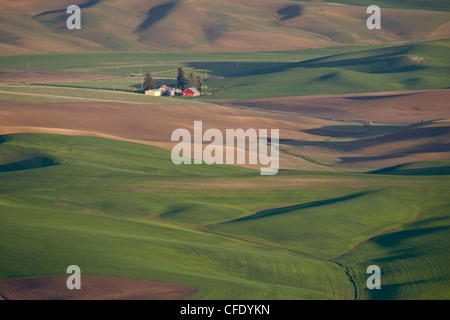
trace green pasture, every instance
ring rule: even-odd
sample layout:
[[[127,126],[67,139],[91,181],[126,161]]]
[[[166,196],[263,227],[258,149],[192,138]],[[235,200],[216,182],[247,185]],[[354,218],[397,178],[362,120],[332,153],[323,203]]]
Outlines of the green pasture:
[[[209,90],[214,93],[206,99],[251,99],[309,95],[340,94],[413,90],[450,88],[450,64],[449,55],[450,49],[448,41],[435,41],[437,42],[420,43],[373,49],[364,49],[307,60],[262,68],[245,72],[226,78],[208,82]]]
[[[51,86],[95,89],[109,92],[100,95],[110,95],[109,91],[141,90],[142,77],[126,77],[128,73],[150,72],[155,77],[157,85],[175,85],[176,69],[179,65],[186,69],[186,73],[192,72],[205,78],[208,87],[206,99],[251,99],[309,95],[338,94],[417,90],[450,88],[450,63],[449,56],[450,46],[448,40],[435,41],[388,46],[356,47],[346,47],[263,53],[183,54],[168,53],[164,54],[99,54],[57,55],[2,57],[0,65],[25,68],[28,60],[33,60],[30,64],[31,68],[60,71],[98,72],[124,75],[123,77],[103,80],[59,82],[47,84]],[[131,101],[142,99],[129,96]]]
[[[77,264],[85,275],[114,276],[188,284],[198,288],[195,299],[308,299],[449,298],[448,229],[449,184],[448,175],[425,174],[434,167],[432,163],[416,164],[415,168],[423,168],[422,174],[393,175],[386,173],[369,174],[285,171],[271,177],[260,176],[259,171],[228,166],[188,165],[175,166],[170,159],[170,152],[143,145],[98,138],[34,134],[0,136],[0,278],[64,274],[68,265]],[[365,289],[366,269],[371,264],[378,264],[383,271],[382,290],[373,293]],[[315,181],[294,187],[288,185],[302,178]],[[448,162],[439,162],[436,167],[448,166]]]
[[[44,85],[0,85],[0,100],[17,103],[34,104],[66,102],[103,102],[126,103],[152,105],[179,104],[185,103],[187,100],[173,99],[166,97],[161,97],[145,96],[141,91],[133,92],[125,92],[124,88],[126,85],[115,87],[115,79],[95,81],[90,82],[91,87],[80,88],[80,84],[74,84],[74,87],[56,85],[52,86]],[[188,103],[196,103],[195,100],[190,99]],[[139,86],[135,81],[130,83],[135,83],[134,87]]]
[[[204,53],[175,52],[157,53],[93,53],[26,55],[2,56],[0,60],[0,68],[9,68],[28,69],[28,62],[31,70],[65,71],[110,74],[117,75],[136,74],[147,71],[157,74],[175,70],[180,66],[187,68],[195,68],[201,70],[207,69],[208,75],[217,76],[255,68],[276,65],[282,62],[295,62],[354,51],[364,47],[352,46],[340,46],[326,48],[282,51],[256,52]],[[369,46],[366,48],[382,48],[388,45],[379,45],[377,46]]]

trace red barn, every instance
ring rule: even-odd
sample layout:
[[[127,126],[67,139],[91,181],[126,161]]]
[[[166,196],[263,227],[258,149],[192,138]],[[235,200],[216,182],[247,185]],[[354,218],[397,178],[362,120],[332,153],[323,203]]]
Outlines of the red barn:
[[[188,97],[193,97],[200,96],[200,92],[195,88],[192,87],[187,89],[183,92],[183,96]]]

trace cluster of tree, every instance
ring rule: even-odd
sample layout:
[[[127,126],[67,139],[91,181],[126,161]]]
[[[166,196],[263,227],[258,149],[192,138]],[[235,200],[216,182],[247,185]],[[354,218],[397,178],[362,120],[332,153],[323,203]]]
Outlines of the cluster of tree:
[[[200,90],[204,84],[203,80],[200,76],[196,76],[192,71],[187,78],[184,71],[180,66],[177,70],[178,71],[177,80],[177,88],[184,90],[188,88],[193,87]],[[156,85],[154,80],[148,70],[146,74],[145,74],[143,86],[144,91],[156,89]]]
[[[193,87],[199,90],[201,90],[202,86],[204,85],[203,80],[200,76],[196,76],[192,71],[189,75],[189,87]]]
[[[176,70],[178,71],[177,80],[177,88],[184,90],[188,88],[193,87],[199,90],[201,90],[201,89],[204,84],[203,80],[200,76],[196,76],[193,71],[190,73],[188,77],[186,77],[184,70],[180,67]]]

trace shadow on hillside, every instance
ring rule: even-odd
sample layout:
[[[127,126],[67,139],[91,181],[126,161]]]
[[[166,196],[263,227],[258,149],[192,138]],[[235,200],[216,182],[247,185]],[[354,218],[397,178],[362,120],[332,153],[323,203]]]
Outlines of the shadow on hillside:
[[[90,0],[86,2],[79,5],[78,6],[80,9],[87,8],[91,7],[99,3],[102,0]],[[59,13],[67,13],[67,6],[66,8],[57,10],[47,11],[34,16],[34,17],[38,17],[50,14]]]
[[[0,165],[0,172],[5,172],[25,170],[32,169],[47,167],[56,165],[60,164],[56,160],[48,156],[36,156],[29,159],[24,160]]]
[[[385,95],[378,95],[362,96],[350,97],[346,97],[344,98],[348,100],[365,101],[369,101],[376,100],[393,98],[407,96],[417,94],[416,92],[414,92],[410,93]]]
[[[299,5],[292,5],[288,6],[278,10],[277,13],[283,17],[280,18],[280,22],[281,21],[292,19],[296,17],[301,16],[302,12],[302,7]]]
[[[266,217],[289,213],[299,210],[304,209],[311,208],[333,204],[350,200],[358,198],[370,193],[371,192],[363,192],[336,198],[317,201],[279,208],[260,211],[252,215],[230,221],[233,222],[239,222],[258,219],[264,218]]]
[[[277,68],[283,67],[287,64],[284,62],[248,62],[218,61],[216,62],[188,62],[186,67],[193,68],[199,70],[207,70],[209,75],[210,74],[214,75],[209,79],[207,77],[204,79],[211,80],[217,77],[217,78],[226,77],[235,77],[243,75],[246,75],[251,72],[265,72],[269,69],[279,70]],[[200,72],[198,75],[203,76]]]
[[[361,126],[353,125],[344,125],[340,126],[324,126],[324,127],[305,130],[302,130],[302,132],[310,134],[315,135],[326,137],[335,137],[339,138],[342,137],[346,137],[366,135],[370,133],[374,134],[388,131],[397,129],[400,127],[392,126],[369,126],[359,125]]]
[[[352,141],[308,141],[288,139],[281,139],[278,141],[282,144],[299,147],[311,146],[324,147],[339,151],[350,152],[359,150],[369,146],[374,146],[389,143],[407,141],[424,138],[433,138],[450,135],[450,127],[446,126],[434,127],[413,127],[413,125],[398,130],[374,137],[371,136],[365,139],[360,139]],[[439,152],[445,152],[450,150],[450,143],[430,143],[414,147],[414,152],[422,152],[426,153]]]
[[[154,7],[149,10],[146,20],[140,25],[137,27],[136,32],[146,30],[159,21],[165,18],[175,6],[178,3],[174,2],[167,2],[169,3],[162,4]]]
[[[354,52],[351,55],[355,56],[359,54],[366,56],[354,58],[347,53],[327,56],[308,60],[293,62],[240,62],[222,61],[205,63],[201,62],[188,62],[187,65],[198,69],[206,69],[216,76],[227,77],[232,77],[262,75],[282,72],[297,68],[347,68],[356,71],[366,73],[387,73],[416,71],[427,67],[415,65],[411,65],[406,55],[415,47],[411,45],[398,46],[400,47],[379,49],[367,51]],[[331,74],[326,76],[323,80],[335,76]]]
[[[397,175],[417,175],[421,176],[434,175],[450,175],[450,166],[438,166],[434,167],[414,168],[409,168],[403,164],[399,165],[372,171],[368,174],[374,174]]]
[[[406,240],[411,239],[430,234],[449,230],[450,228],[449,226],[439,226],[435,227],[429,227],[411,230],[405,230],[383,235],[376,238],[373,240],[379,245],[385,247],[391,247],[397,245],[401,242]]]
[[[0,135],[0,144],[6,143],[6,142],[10,140],[11,139],[6,137],[8,136],[4,135]]]
[[[384,160],[388,160],[400,158],[404,157],[408,155],[408,153],[402,152],[400,153],[396,153],[380,155],[372,156],[359,156],[341,157],[338,159],[342,160],[337,163],[339,164],[347,164],[363,162],[379,161]]]

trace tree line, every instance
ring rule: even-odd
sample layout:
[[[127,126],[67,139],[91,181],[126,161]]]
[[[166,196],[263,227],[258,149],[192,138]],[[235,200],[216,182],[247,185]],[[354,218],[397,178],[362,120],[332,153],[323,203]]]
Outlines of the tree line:
[[[190,73],[188,77],[187,78],[184,71],[180,66],[177,70],[178,74],[177,79],[177,88],[184,90],[188,88],[193,87],[199,90],[201,90],[201,89],[204,84],[203,80],[200,76],[196,76],[193,71]]]
[[[177,72],[176,87],[184,91],[188,88],[193,87],[200,91],[204,83],[202,77],[196,75],[192,71],[187,77],[184,70],[180,67],[178,67]],[[156,85],[154,80],[148,70],[144,77],[143,88],[146,92],[148,90],[156,89]]]

